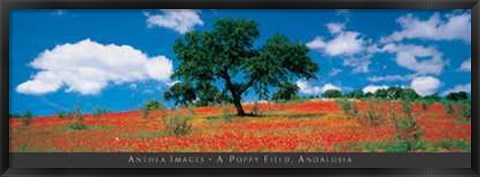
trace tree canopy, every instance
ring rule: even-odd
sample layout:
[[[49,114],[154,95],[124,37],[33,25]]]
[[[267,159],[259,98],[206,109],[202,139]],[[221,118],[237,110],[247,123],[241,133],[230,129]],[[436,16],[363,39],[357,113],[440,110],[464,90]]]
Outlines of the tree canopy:
[[[212,29],[208,31],[192,31],[177,39],[174,45],[174,51],[180,63],[171,78],[181,81],[174,85],[165,94],[165,99],[172,99],[179,104],[187,104],[195,102],[201,102],[206,105],[219,99],[226,100],[234,104],[237,110],[237,114],[241,116],[247,115],[242,106],[242,98],[249,90],[253,90],[260,98],[269,98],[272,89],[276,89],[282,92],[282,97],[293,91],[289,86],[286,93],[284,89],[286,85],[291,86],[294,81],[300,78],[308,79],[315,78],[319,67],[308,55],[309,50],[304,43],[292,41],[280,34],[276,34],[271,37],[261,46],[256,46],[255,42],[261,36],[256,21],[245,19],[221,19],[216,21]]]

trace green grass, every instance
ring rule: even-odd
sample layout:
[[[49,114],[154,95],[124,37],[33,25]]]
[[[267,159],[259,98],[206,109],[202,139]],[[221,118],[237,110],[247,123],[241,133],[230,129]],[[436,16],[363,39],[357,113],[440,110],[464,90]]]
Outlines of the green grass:
[[[70,124],[72,125],[65,126],[64,130],[69,131],[74,131],[91,130],[109,130],[112,128],[108,126],[105,126],[95,125],[91,126],[82,124]]]
[[[155,132],[141,132],[136,135],[137,138],[144,139],[153,139],[159,137],[169,136],[170,134],[170,132],[166,131],[157,131]]]
[[[351,143],[341,146],[355,151],[368,152],[377,152],[398,153],[407,153],[407,146],[404,144],[396,142],[366,142],[364,143]],[[426,141],[420,141],[417,143],[415,145],[416,150],[422,152],[437,152],[457,150],[461,152],[471,152],[471,146],[470,144],[460,140],[444,140],[436,143],[424,142]]]

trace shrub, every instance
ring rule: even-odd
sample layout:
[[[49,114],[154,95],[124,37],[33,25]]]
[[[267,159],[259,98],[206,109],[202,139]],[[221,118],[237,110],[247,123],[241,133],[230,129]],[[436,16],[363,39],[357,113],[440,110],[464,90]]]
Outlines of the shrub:
[[[141,112],[142,118],[147,119],[148,119],[150,112],[150,111],[149,107],[145,105],[146,106],[142,106],[140,110]]]
[[[460,116],[461,116],[466,119],[471,119],[471,106],[470,102],[465,102],[467,103],[461,103],[459,106],[459,110],[460,108],[459,112]]]
[[[449,100],[454,101],[458,101],[467,100],[468,98],[468,93],[464,91],[459,91],[461,92],[454,92],[450,93],[445,97]]]
[[[22,121],[24,126],[29,126],[31,123],[31,121],[33,117],[33,113],[31,111],[27,111],[22,115],[20,116],[22,117],[20,117]]]
[[[279,87],[277,91],[272,96],[272,100],[279,102],[283,102],[291,100],[298,98],[298,96],[297,95],[300,89],[296,84],[288,83],[290,82],[284,82],[280,84],[279,83]]]
[[[452,102],[447,100],[448,101],[443,101],[443,105],[444,107],[445,113],[450,115],[454,113],[455,111],[453,105],[453,103]]]
[[[337,100],[336,102],[342,109],[346,115],[350,118],[357,118],[359,115],[360,114],[358,108],[355,103],[354,101],[350,101],[345,99],[339,99],[341,100]]]
[[[340,90],[332,89],[331,90],[327,90],[323,93],[323,97],[328,98],[337,98],[342,97],[342,92]]]
[[[191,118],[190,116],[181,115],[181,113],[177,111],[176,111],[163,118],[163,122],[167,129],[169,131],[174,135],[179,136],[183,136],[188,134],[191,132],[192,126],[190,122],[189,122]]]
[[[150,112],[156,110],[160,110],[165,109],[165,106],[160,103],[160,102],[153,100],[146,102],[140,109],[141,115],[142,113],[142,118],[146,119],[149,118]]]
[[[72,111],[73,121],[67,128],[71,130],[83,130],[88,129],[88,126],[85,125],[83,121],[84,121],[84,116],[82,112],[79,109]]]
[[[369,125],[371,125],[376,126],[381,124],[382,116],[383,116],[381,112],[377,110],[378,108],[374,105],[380,105],[380,103],[379,101],[375,101],[372,99],[369,101],[368,102],[369,107],[368,109],[364,114],[363,116],[366,120]]]
[[[75,112],[75,111],[66,112],[64,111],[60,111],[58,112],[57,113],[57,117],[62,118],[70,118],[68,119],[74,118]]]
[[[416,151],[422,144],[421,138],[422,132],[420,128],[416,122],[411,112],[411,103],[408,101],[403,101],[402,104],[403,109],[403,113],[401,117],[399,117],[394,113],[392,113],[392,117],[396,133],[395,139],[400,146],[398,147],[402,147],[407,152]]]
[[[150,110],[160,110],[165,109],[165,106],[163,105],[159,102],[155,100],[150,100],[152,101],[148,101],[145,106]]]

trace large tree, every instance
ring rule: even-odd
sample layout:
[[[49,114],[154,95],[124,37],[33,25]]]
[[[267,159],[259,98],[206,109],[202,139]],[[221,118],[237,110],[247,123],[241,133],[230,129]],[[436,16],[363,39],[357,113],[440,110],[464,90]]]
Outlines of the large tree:
[[[309,50],[304,43],[291,41],[285,36],[278,34],[271,36],[262,46],[258,46],[255,42],[260,36],[257,23],[253,20],[241,19],[221,19],[215,22],[212,30],[208,31],[194,31],[187,33],[176,41],[174,47],[174,51],[180,64],[172,76],[173,79],[180,80],[181,87],[172,86],[169,92],[173,93],[178,92],[177,88],[189,92],[187,98],[192,99],[193,97],[197,100],[206,100],[205,95],[212,95],[213,92],[223,93],[227,93],[230,102],[233,103],[239,116],[249,115],[244,110],[242,106],[242,98],[249,90],[253,90],[260,98],[268,98],[271,90],[284,86],[286,82],[292,82],[300,78],[310,79],[315,77],[318,67],[308,55]],[[188,102],[192,100],[183,100],[183,102]],[[211,93],[209,94],[201,94],[199,93]],[[206,92],[207,87],[210,91]],[[177,97],[168,97],[174,99]],[[181,96],[178,98],[186,98]]]

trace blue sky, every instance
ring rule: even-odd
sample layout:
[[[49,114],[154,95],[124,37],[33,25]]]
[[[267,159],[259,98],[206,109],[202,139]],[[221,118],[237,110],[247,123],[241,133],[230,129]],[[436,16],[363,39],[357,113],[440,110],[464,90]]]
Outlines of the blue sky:
[[[471,47],[470,38],[471,34],[470,10],[444,10],[440,11],[424,10],[14,10],[10,17],[10,113],[19,113],[30,110],[36,115],[45,115],[78,108],[88,112],[95,108],[108,108],[113,111],[124,111],[137,109],[144,101],[154,99],[164,101],[168,105],[173,104],[162,99],[163,92],[174,82],[168,78],[179,64],[173,52],[172,45],[174,41],[188,31],[197,30],[210,30],[216,19],[227,17],[253,19],[258,23],[261,36],[256,44],[260,45],[273,34],[282,33],[292,40],[304,43],[311,49],[310,56],[320,67],[316,80],[307,80],[299,79],[296,83],[301,89],[301,95],[317,95],[328,89],[338,89],[346,92],[355,89],[361,89],[365,92],[372,92],[379,88],[390,86],[412,87],[422,95],[437,93],[442,95],[452,91],[470,91],[471,80],[470,65]],[[257,98],[249,92],[243,100],[250,101]]]

